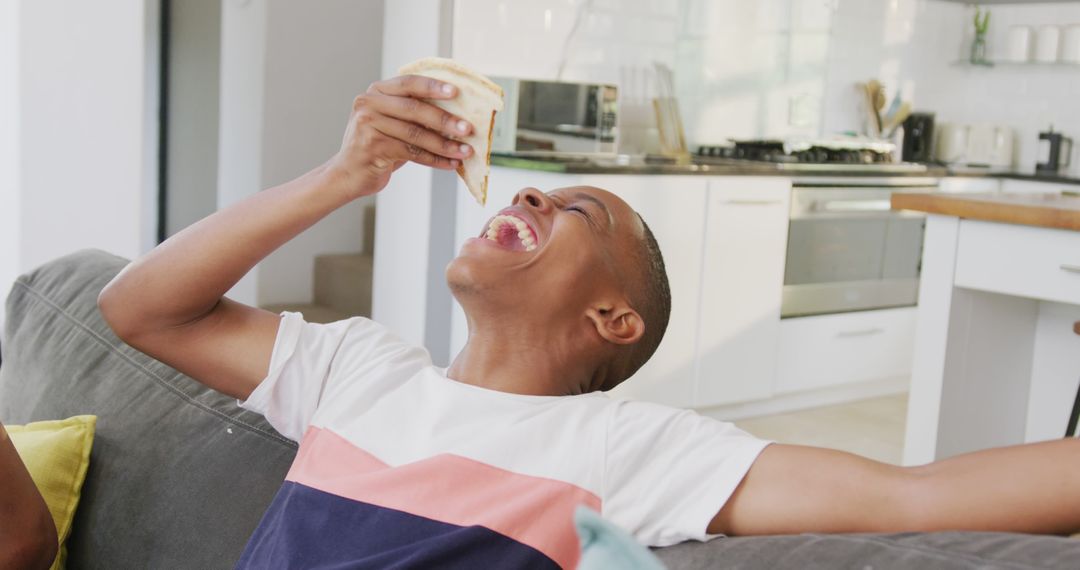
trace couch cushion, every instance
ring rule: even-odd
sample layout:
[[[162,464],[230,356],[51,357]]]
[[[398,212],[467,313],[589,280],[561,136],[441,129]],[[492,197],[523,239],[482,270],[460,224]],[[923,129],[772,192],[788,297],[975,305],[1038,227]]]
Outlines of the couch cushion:
[[[65,568],[67,547],[65,541],[70,532],[88,466],[93,443],[94,429],[97,417],[90,415],[83,415],[60,420],[43,421],[22,425],[6,425],[13,444],[48,508],[53,520],[60,546],[59,553],[51,566],[52,570]]]
[[[654,551],[668,567],[688,570],[727,569],[813,570],[842,568],[884,570],[896,569],[971,570],[988,570],[992,569],[1025,570],[1056,568],[1080,568],[1080,541],[1061,537],[1028,535],[1011,533],[940,532],[934,533],[861,534],[835,535],[806,534],[800,535],[717,539],[707,543],[686,543]]]
[[[17,279],[7,300],[7,316],[2,344],[3,364],[0,368],[0,421],[19,423],[84,414],[98,415],[97,432],[82,497],[69,541],[68,565],[73,568],[221,568],[233,565],[282,481],[295,453],[295,445],[275,432],[261,416],[238,408],[232,399],[211,390],[120,342],[101,318],[95,301],[99,291],[128,261],[103,252],[85,250],[54,261]]]

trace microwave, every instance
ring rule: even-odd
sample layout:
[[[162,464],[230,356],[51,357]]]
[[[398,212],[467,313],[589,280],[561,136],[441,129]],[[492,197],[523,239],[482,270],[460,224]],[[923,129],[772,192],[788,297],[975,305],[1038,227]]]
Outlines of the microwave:
[[[496,115],[493,128],[491,148],[494,153],[525,156],[588,156],[616,154],[618,134],[618,88],[607,84],[533,80],[505,77],[490,77],[504,89],[504,110]]]

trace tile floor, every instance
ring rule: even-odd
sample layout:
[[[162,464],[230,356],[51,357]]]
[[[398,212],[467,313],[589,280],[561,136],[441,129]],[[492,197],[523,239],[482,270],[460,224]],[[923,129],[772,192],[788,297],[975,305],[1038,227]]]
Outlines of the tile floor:
[[[734,422],[739,427],[759,437],[779,442],[832,448],[851,452],[880,461],[896,464],[901,462],[906,417],[907,393],[869,399],[850,403],[742,420]]]

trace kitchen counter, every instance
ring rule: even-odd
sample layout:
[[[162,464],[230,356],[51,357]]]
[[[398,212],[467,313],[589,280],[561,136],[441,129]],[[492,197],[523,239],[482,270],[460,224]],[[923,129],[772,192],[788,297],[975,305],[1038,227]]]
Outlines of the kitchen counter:
[[[1073,175],[1065,173],[1051,174],[1039,174],[1031,172],[1001,171],[988,171],[984,169],[968,168],[948,168],[947,176],[980,178],[985,177],[1057,184],[1080,185],[1080,175]]]
[[[1080,197],[1064,196],[1053,194],[953,194],[894,193],[891,200],[893,209],[904,210],[913,210],[967,219],[1080,231]]]
[[[706,175],[721,176],[785,176],[789,177],[820,176],[840,177],[853,176],[910,176],[939,178],[949,176],[977,178],[983,177],[1075,185],[1080,185],[1080,177],[1067,174],[1050,175],[1029,173],[990,171],[984,169],[952,168],[936,165],[927,165],[925,170],[889,171],[887,165],[881,169],[871,166],[801,165],[795,168],[782,164],[733,159],[710,159],[706,162],[683,164],[644,161],[637,159],[624,163],[614,159],[569,159],[516,157],[492,155],[491,165],[535,171],[574,174]]]
[[[700,175],[723,176],[778,176],[791,177],[824,176],[832,177],[901,176],[939,178],[948,174],[945,168],[930,165],[924,169],[910,170],[890,170],[889,165],[873,166],[801,165],[797,168],[782,164],[733,159],[709,159],[708,162],[681,164],[666,162],[649,162],[638,159],[623,163],[614,159],[581,159],[529,158],[492,155],[490,165],[495,166],[544,172],[574,174],[624,174],[647,175]]]

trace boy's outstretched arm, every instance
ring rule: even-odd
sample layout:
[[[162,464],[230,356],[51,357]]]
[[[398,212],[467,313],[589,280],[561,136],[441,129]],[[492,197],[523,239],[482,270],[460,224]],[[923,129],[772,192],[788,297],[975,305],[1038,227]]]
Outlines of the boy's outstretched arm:
[[[710,523],[709,532],[737,535],[783,534],[810,532],[877,532],[971,530],[1066,534],[1080,529],[1080,440],[1069,439],[973,452],[922,466],[905,468],[884,464],[844,452],[808,447],[772,444],[763,451],[731,498]]]
[[[102,290],[97,302],[106,321],[123,341],[221,392],[244,400],[266,375],[279,321],[278,315],[226,299],[223,295],[264,257],[341,206],[357,198],[376,193],[386,185],[392,172],[409,160],[440,169],[453,169],[472,149],[448,138],[472,131],[470,125],[420,98],[451,98],[458,94],[454,87],[426,77],[404,76],[376,83],[355,99],[340,151],[327,162],[295,180],[261,192],[213,214],[175,235],[129,265]]]

